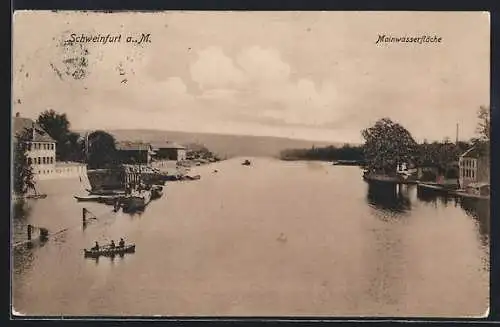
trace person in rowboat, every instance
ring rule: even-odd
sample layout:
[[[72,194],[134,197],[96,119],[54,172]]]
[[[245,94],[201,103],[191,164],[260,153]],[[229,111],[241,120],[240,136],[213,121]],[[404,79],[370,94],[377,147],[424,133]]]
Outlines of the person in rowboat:
[[[124,242],[123,238],[120,238],[119,245],[120,248],[123,248],[125,246],[125,242]]]
[[[97,241],[96,240],[95,245],[92,249],[93,250],[99,250],[99,245]]]
[[[113,248],[111,249],[115,248],[115,244],[114,240],[112,240],[110,246],[110,248]]]

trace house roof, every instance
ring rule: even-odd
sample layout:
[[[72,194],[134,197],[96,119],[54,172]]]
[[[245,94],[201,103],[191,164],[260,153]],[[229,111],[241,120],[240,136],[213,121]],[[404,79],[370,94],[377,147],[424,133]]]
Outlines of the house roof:
[[[478,158],[485,155],[484,150],[481,146],[476,146],[478,145],[474,146],[465,152],[459,157],[463,158]]]
[[[141,142],[140,142],[121,141],[116,143],[116,149],[120,151],[146,151],[150,150],[150,144]]]
[[[164,142],[155,142],[151,143],[152,148],[155,149],[185,149],[187,148],[174,142],[166,141],[162,141]]]
[[[30,130],[30,135],[31,141],[36,142],[49,142],[54,143],[56,142],[39,124],[35,123],[32,119],[28,118],[20,117],[13,117],[13,126],[12,130],[14,135],[18,135],[26,129]],[[33,126],[35,129],[35,133],[31,133]]]

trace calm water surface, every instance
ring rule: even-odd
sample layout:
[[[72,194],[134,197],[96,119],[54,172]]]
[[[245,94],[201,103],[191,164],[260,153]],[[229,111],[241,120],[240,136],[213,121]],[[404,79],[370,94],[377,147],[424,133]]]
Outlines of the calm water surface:
[[[194,182],[174,182],[167,185],[164,197],[151,203],[140,216],[111,212],[112,207],[91,203],[77,203],[71,196],[80,192],[79,181],[49,181],[40,186],[50,196],[16,209],[14,221],[14,243],[26,239],[26,223],[46,227],[52,232],[68,229],[31,249],[19,245],[14,252],[12,297],[15,310],[28,315],[280,315],[476,316],[485,314],[489,301],[489,209],[475,202],[466,203],[418,192],[415,186],[396,188],[369,185],[361,180],[362,171],[356,167],[339,167],[321,163],[289,162],[257,158],[250,167],[242,166],[239,158],[195,169],[203,178]],[[114,258],[84,259],[83,250],[97,240],[103,243],[121,237],[136,244],[136,253]],[[95,213],[99,219],[83,228],[80,220],[83,206]]]

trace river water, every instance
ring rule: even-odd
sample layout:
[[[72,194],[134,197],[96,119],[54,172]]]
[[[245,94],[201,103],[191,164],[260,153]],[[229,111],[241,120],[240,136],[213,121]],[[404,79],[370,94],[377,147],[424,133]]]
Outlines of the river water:
[[[362,180],[362,171],[357,167],[343,167],[313,162],[286,162],[263,158],[253,158],[251,167],[241,165],[242,159],[233,159],[193,169],[203,177],[198,181],[169,183],[162,198],[151,203],[142,214],[111,213],[112,208],[101,204],[77,203],[72,197],[81,188],[77,180],[46,181],[39,187],[49,196],[16,209],[13,225],[14,243],[26,239],[26,224],[45,227],[52,233],[68,229],[33,247],[17,246],[13,253],[13,306],[16,311],[28,315],[74,315],[255,316],[402,316],[460,317],[485,315],[489,305],[489,209],[475,202],[466,203],[418,192],[415,186],[391,187],[369,185]],[[82,249],[120,237],[136,244],[136,253],[114,258],[84,259]],[[84,206],[99,217],[83,229],[80,212]]]

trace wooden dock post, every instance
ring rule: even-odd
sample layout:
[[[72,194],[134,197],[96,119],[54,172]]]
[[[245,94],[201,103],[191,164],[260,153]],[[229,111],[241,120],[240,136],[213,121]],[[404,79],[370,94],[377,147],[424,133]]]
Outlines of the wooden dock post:
[[[27,232],[28,240],[31,241],[32,235],[32,225],[28,224],[27,228]]]

